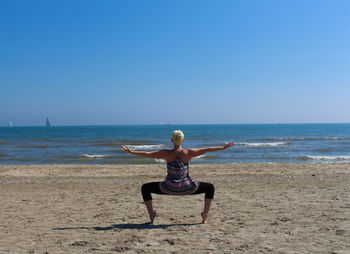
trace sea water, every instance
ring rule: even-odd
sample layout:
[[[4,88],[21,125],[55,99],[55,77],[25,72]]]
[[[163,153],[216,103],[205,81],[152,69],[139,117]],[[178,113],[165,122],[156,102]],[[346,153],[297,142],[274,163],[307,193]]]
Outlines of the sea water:
[[[185,135],[184,148],[197,148],[223,145],[227,142],[235,141],[236,145],[224,151],[209,153],[193,159],[191,163],[227,163],[250,162],[265,162],[310,163],[318,162],[325,163],[337,163],[350,162],[350,124],[236,124],[234,125],[148,125],[126,126],[71,126],[39,127],[0,127],[0,164],[76,164],[80,163],[95,164],[131,164],[164,163],[163,160],[145,158],[127,154],[121,147],[122,143],[132,149],[150,151],[172,148],[171,137],[173,130],[181,129]]]

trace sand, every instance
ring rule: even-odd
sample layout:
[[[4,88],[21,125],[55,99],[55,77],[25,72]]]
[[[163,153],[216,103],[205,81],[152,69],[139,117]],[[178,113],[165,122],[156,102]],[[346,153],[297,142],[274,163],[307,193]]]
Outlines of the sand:
[[[140,194],[140,186],[145,182],[162,180],[165,175],[165,164],[149,165],[0,165],[1,212],[0,217],[0,253],[132,253],[350,253],[350,164],[280,164],[276,163],[242,164],[191,164],[191,173],[193,178],[214,183],[216,190],[208,224],[201,224],[200,212],[203,208],[203,195],[191,196],[166,196],[154,195],[154,207],[158,214],[155,226],[144,225],[149,219]]]

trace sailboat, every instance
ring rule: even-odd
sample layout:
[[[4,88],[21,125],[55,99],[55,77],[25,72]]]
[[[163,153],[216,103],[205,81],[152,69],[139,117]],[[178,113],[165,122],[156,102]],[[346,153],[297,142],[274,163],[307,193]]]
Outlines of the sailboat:
[[[13,127],[13,125],[12,121],[9,121],[9,122],[8,126],[11,127]]]
[[[51,127],[51,125],[48,118],[46,120],[46,127]]]

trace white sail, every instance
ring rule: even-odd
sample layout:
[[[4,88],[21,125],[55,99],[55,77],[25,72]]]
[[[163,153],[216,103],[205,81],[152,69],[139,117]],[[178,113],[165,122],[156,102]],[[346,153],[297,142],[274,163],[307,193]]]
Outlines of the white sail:
[[[48,118],[46,120],[46,127],[51,127],[51,125]]]
[[[9,122],[8,126],[11,127],[13,127],[13,125],[12,121],[9,121]]]

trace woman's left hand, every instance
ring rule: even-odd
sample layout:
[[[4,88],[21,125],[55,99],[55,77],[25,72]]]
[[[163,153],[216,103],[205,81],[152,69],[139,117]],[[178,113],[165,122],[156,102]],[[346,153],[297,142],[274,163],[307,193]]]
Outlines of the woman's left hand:
[[[234,143],[236,142],[231,142],[227,144],[225,144],[223,148],[226,149],[236,144]]]
[[[130,153],[132,153],[132,150],[129,148],[123,145],[120,146],[127,152]]]

